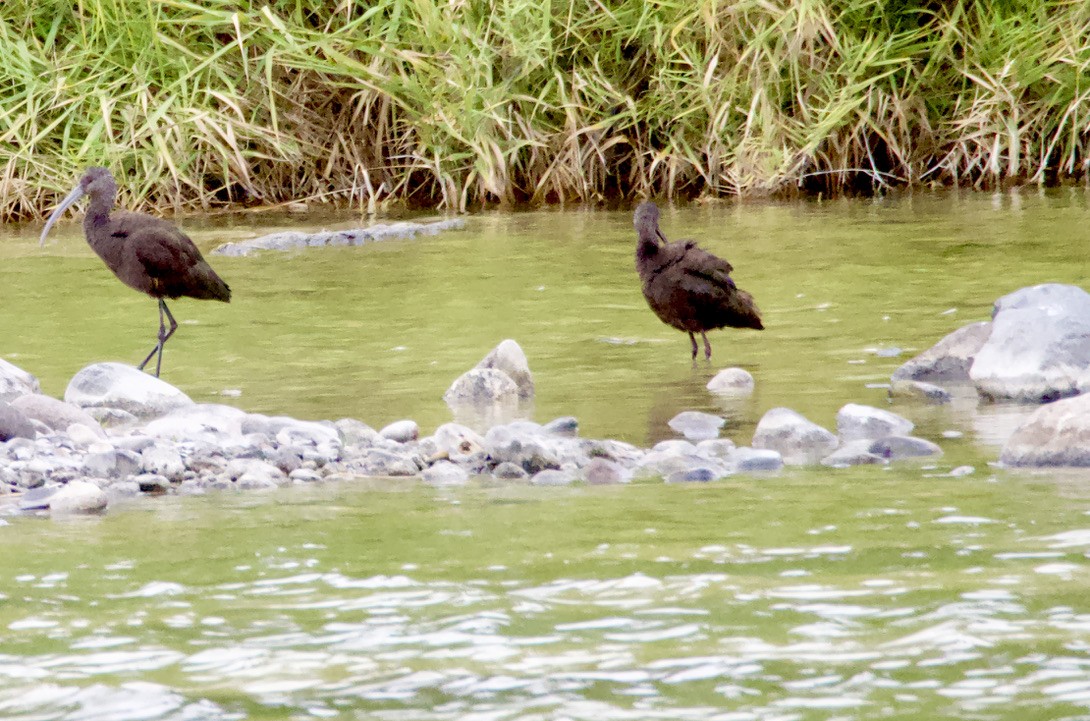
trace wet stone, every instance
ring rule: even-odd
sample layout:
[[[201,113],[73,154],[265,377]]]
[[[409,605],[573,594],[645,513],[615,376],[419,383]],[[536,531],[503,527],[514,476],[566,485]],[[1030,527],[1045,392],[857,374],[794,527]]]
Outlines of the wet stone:
[[[668,483],[701,482],[714,481],[722,476],[714,469],[704,466],[699,466],[670,473],[664,480]]]
[[[774,450],[739,447],[732,455],[731,459],[737,472],[767,472],[780,470],[784,464],[781,454]]]
[[[752,444],[754,448],[778,451],[785,464],[804,464],[817,463],[832,452],[838,445],[837,437],[829,431],[810,421],[800,414],[790,409],[781,407],[769,410],[760,420],[755,431]]]
[[[107,508],[108,499],[104,491],[95,484],[84,481],[73,481],[64,485],[53,495],[49,499],[49,507],[52,514],[89,514],[102,512]]]
[[[579,424],[577,419],[573,417],[561,417],[553,420],[546,424],[542,428],[543,432],[553,435],[573,438],[578,436]]]
[[[942,455],[942,449],[931,441],[911,436],[892,436],[873,441],[869,447],[869,452],[886,459],[895,460],[908,458],[937,456]]]
[[[501,462],[493,469],[493,476],[502,479],[517,480],[529,478],[528,472],[519,465],[509,462]]]
[[[821,460],[822,465],[830,467],[846,467],[858,465],[883,464],[887,462],[886,458],[870,451],[873,441],[866,439],[851,441],[841,446],[828,456]]]
[[[431,485],[442,486],[464,485],[468,481],[469,475],[463,468],[451,462],[441,460],[424,470],[422,474],[423,480]]]
[[[843,441],[850,441],[862,439],[875,439],[893,435],[906,435],[913,430],[914,424],[906,418],[886,410],[864,405],[850,403],[843,406],[837,413],[837,431]]]
[[[379,431],[379,435],[385,439],[394,441],[400,443],[408,443],[415,440],[419,437],[419,428],[416,422],[411,420],[401,420],[390,424]]]
[[[289,480],[296,483],[312,483],[321,481],[323,477],[318,472],[306,469],[299,468],[288,474]]]
[[[718,437],[719,431],[725,423],[724,419],[716,415],[695,411],[683,411],[667,422],[670,428],[691,440],[699,440],[710,439]]]
[[[710,391],[718,395],[741,396],[747,396],[753,393],[755,386],[754,378],[750,373],[741,368],[728,368],[720,371],[709,381],[706,387]]]
[[[931,404],[943,404],[951,402],[952,396],[949,391],[937,385],[921,381],[909,380],[894,380],[891,384],[889,392],[890,397],[897,399],[906,399],[922,401]]]
[[[627,482],[630,474],[622,465],[617,462],[598,457],[591,460],[583,469],[583,478],[589,485],[603,485]]]
[[[160,474],[154,473],[142,473],[129,477],[131,481],[136,483],[142,492],[147,493],[155,494],[168,492],[171,487],[171,481],[166,477]]]
[[[34,427],[25,414],[6,402],[0,400],[0,441],[7,441],[19,437],[30,439],[34,439],[37,434]]]

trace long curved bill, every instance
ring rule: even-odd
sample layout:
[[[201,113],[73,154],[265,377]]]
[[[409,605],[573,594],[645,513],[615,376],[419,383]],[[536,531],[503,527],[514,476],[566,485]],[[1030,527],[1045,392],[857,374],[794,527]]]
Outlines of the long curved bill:
[[[81,185],[78,184],[51,214],[46,223],[40,237],[40,247],[44,245],[46,236],[53,225],[63,214],[66,210],[84,195],[84,191]]]

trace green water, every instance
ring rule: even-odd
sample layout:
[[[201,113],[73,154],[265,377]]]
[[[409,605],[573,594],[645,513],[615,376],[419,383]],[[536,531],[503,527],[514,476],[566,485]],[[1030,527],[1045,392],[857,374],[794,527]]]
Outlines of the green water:
[[[101,517],[64,522],[8,516],[0,536],[0,719],[247,719],[532,720],[1053,719],[1090,716],[1090,609],[1086,606],[1090,525],[1086,473],[1009,473],[989,466],[1005,433],[1025,409],[962,402],[942,409],[896,404],[946,455],[930,464],[845,470],[803,469],[692,486],[644,483],[621,487],[533,488],[478,481],[461,490],[434,490],[413,481],[336,485],[254,494],[140,500]],[[211,260],[235,291],[231,305],[181,300],[172,307],[182,325],[166,352],[163,376],[196,399],[309,418],[357,417],[376,426],[409,416],[427,431],[452,417],[440,398],[450,381],[506,336],[525,348],[538,386],[535,420],[575,414],[585,435],[648,443],[670,436],[665,421],[685,408],[718,411],[730,418],[723,435],[745,444],[764,410],[786,404],[828,427],[844,402],[885,404],[883,382],[900,362],[959,325],[987,317],[994,298],[1025,285],[1053,280],[1088,285],[1083,250],[1089,198],[1080,191],[1042,195],[943,195],[873,201],[692,207],[663,212],[668,237],[696,237],[734,263],[737,282],[759,299],[768,331],[713,333],[714,364],[689,364],[687,338],[657,323],[638,294],[629,214],[572,210],[470,216],[466,232],[361,247]],[[72,373],[91,361],[141,359],[153,342],[155,305],[117,283],[68,224],[44,251],[37,248],[35,227],[0,229],[0,355],[39,376],[46,391],[59,396]],[[290,222],[258,216],[183,222],[205,249]],[[753,398],[723,407],[702,388],[716,368],[747,367],[758,381]],[[343,218],[291,219],[296,225],[350,226]],[[945,475],[960,464],[974,466],[969,476]],[[876,351],[903,348],[899,359]]]

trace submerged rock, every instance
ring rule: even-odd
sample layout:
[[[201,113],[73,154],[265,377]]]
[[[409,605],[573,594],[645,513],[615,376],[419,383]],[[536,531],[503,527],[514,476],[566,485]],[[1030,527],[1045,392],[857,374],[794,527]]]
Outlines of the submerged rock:
[[[889,436],[871,442],[868,451],[873,454],[885,459],[896,460],[917,457],[928,457],[942,455],[942,449],[936,444],[925,439],[911,436]]]
[[[307,233],[296,231],[286,231],[274,233],[250,240],[227,243],[214,248],[210,253],[228,256],[246,256],[261,250],[283,251],[311,247],[334,246],[352,246],[385,240],[411,238],[421,235],[434,235],[440,232],[465,228],[464,218],[451,218],[429,222],[400,222],[389,224],[377,224],[369,227],[336,231],[322,231],[315,233]]]
[[[932,404],[940,404],[951,403],[953,396],[949,391],[937,385],[921,381],[909,380],[895,380],[891,383],[889,394],[891,398],[898,399],[917,400]]]
[[[34,439],[37,435],[34,426],[24,413],[6,402],[0,400],[0,442],[18,438]]]
[[[725,419],[715,415],[696,411],[683,411],[670,420],[668,424],[673,430],[692,440],[715,439],[719,434],[719,430],[725,423]]]
[[[821,460],[821,465],[837,468],[873,464],[883,464],[887,462],[887,457],[871,452],[873,441],[865,438],[848,442],[841,446],[832,453]]]
[[[784,463],[791,465],[812,464],[817,463],[835,449],[838,444],[837,437],[826,429],[810,421],[800,414],[790,409],[781,407],[769,410],[760,420],[755,431],[752,444],[754,448],[776,450],[782,457]]]
[[[35,376],[5,360],[0,359],[0,401],[10,401],[27,394],[37,394],[41,392],[39,382]]]
[[[722,369],[707,383],[707,389],[713,393],[721,395],[742,396],[751,395],[755,387],[755,382],[753,376],[742,368],[735,368]]]
[[[193,405],[193,401],[181,391],[162,380],[124,364],[110,362],[92,364],[82,369],[71,379],[65,392],[64,400],[81,408],[106,408],[122,410],[141,418],[155,417],[186,406]]]
[[[1090,364],[1090,294],[1073,285],[1045,284],[1018,290],[996,301],[990,336],[975,356],[969,374],[979,393],[987,398],[1038,402],[1052,400],[1076,394],[1079,376]]]
[[[1001,463],[1010,466],[1090,466],[1090,395],[1080,395],[1044,405],[1032,413],[1015,431],[1004,444],[1000,457]]]
[[[449,461],[441,460],[424,470],[422,476],[424,481],[434,486],[446,486],[463,485],[468,481],[469,475],[467,471],[460,466]]]
[[[784,465],[784,459],[778,451],[767,449],[760,449],[742,446],[736,449],[731,458],[735,470],[740,473],[753,472],[772,472],[780,470]]]

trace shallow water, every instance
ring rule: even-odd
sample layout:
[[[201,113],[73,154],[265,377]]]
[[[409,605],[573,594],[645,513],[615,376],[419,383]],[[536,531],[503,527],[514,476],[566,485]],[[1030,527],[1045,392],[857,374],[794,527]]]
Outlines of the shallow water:
[[[927,466],[841,470],[810,469],[689,486],[646,483],[623,487],[533,488],[484,483],[442,492],[413,482],[336,485],[259,494],[147,499],[99,518],[63,522],[8,517],[0,538],[0,719],[609,719],[1080,718],[1090,714],[1090,618],[1085,607],[1090,522],[1085,473],[1008,473],[988,466],[1022,408],[961,402],[944,408],[894,404],[946,453]],[[884,383],[897,365],[959,325],[987,317],[996,296],[1041,281],[1087,284],[1083,246],[1089,198],[1067,191],[1047,194],[947,194],[836,203],[716,205],[664,211],[668,237],[695,237],[733,262],[737,281],[759,299],[769,330],[713,333],[714,364],[689,364],[687,337],[659,324],[643,304],[633,268],[630,214],[571,210],[472,216],[467,231],[354,248],[210,260],[235,290],[231,305],[182,300],[171,306],[182,325],[165,354],[164,377],[197,399],[308,418],[358,417],[376,426],[410,416],[427,431],[452,417],[440,398],[450,381],[506,336],[525,348],[538,385],[535,420],[575,414],[585,435],[649,443],[671,435],[665,421],[682,409],[726,413],[725,436],[745,444],[763,411],[784,404],[829,427],[844,402],[885,405]],[[37,227],[0,227],[0,355],[38,375],[46,392],[61,395],[68,378],[87,362],[141,359],[155,339],[155,303],[123,287],[100,265],[70,223],[44,251],[36,246]],[[257,218],[184,219],[202,249],[283,226],[349,226],[351,218]],[[754,398],[723,407],[702,388],[715,369],[732,365],[747,367],[758,380]]]

